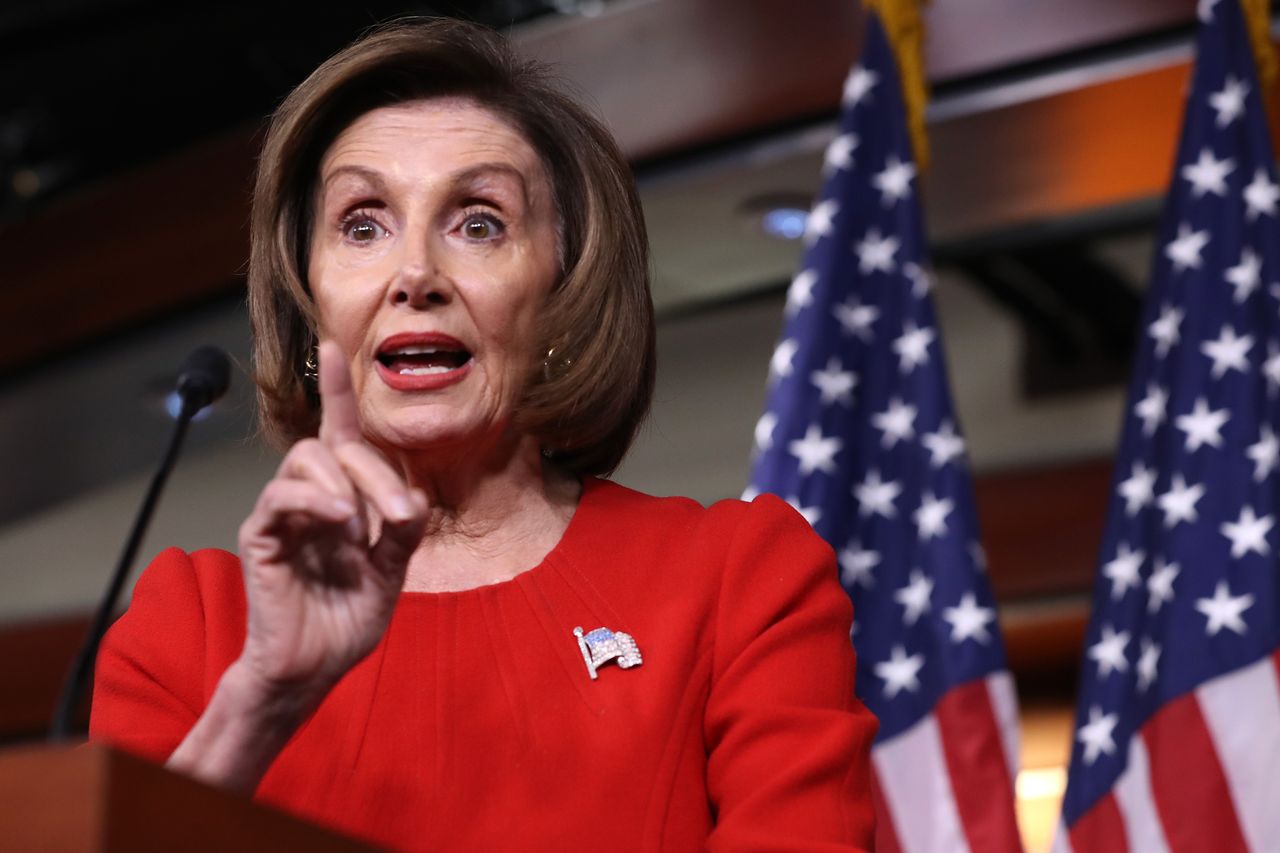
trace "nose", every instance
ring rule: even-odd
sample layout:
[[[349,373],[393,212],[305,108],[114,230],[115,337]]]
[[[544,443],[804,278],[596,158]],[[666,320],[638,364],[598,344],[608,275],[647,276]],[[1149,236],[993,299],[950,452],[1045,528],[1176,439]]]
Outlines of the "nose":
[[[389,300],[396,305],[403,305],[420,310],[447,304],[451,299],[453,288],[447,277],[435,266],[418,259],[406,263],[396,272],[389,289]]]

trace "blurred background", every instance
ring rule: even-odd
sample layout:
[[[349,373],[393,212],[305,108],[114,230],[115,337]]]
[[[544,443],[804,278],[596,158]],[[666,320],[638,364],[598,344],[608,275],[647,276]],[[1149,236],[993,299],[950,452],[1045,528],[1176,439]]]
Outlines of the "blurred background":
[[[37,737],[171,428],[167,398],[183,355],[200,342],[224,346],[241,364],[230,394],[197,424],[143,550],[143,561],[165,546],[234,548],[235,531],[277,460],[254,436],[244,285],[251,176],[265,116],[314,66],[372,24],[404,14],[465,16],[508,32],[527,54],[548,60],[605,119],[634,163],[652,241],[661,366],[653,415],[617,480],[643,490],[713,501],[741,493],[787,285],[796,268],[805,213],[818,187],[823,150],[833,136],[842,85],[860,44],[861,14],[854,0],[480,0],[468,3],[158,3],[135,0],[9,0],[0,11],[0,684],[0,741]],[[1040,847],[1057,812],[1071,734],[1072,701],[1138,313],[1152,253],[1152,228],[1171,170],[1191,54],[1195,0],[934,0],[925,10],[931,164],[921,183],[938,283],[933,290],[957,406],[975,473],[984,544],[1024,716],[1020,807],[1028,840]]]

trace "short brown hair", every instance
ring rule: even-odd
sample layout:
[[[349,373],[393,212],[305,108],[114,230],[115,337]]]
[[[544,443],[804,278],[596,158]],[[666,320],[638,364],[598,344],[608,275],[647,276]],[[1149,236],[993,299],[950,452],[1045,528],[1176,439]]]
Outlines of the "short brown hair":
[[[517,58],[502,36],[476,25],[447,19],[411,19],[380,27],[326,61],[287,97],[271,119],[259,163],[253,206],[248,290],[261,429],[281,447],[318,432],[318,399],[303,370],[316,339],[316,309],[306,279],[315,190],[321,157],[341,131],[361,115],[382,106],[431,97],[464,97],[512,123],[540,156],[550,180],[560,236],[561,277],[548,298],[540,321],[542,349],[530,355],[529,379],[516,415],[519,426],[534,436],[562,469],[578,475],[607,475],[620,463],[649,407],[655,375],[654,324],[648,277],[648,245],[641,208],[628,164],[604,125],[556,87],[542,67]]]

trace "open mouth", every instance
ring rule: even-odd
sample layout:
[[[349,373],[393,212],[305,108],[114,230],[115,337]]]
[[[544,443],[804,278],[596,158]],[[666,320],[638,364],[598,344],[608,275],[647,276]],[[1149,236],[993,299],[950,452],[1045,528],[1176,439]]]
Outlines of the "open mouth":
[[[472,358],[471,353],[464,349],[438,345],[408,345],[380,352],[376,356],[378,362],[393,373],[409,376],[427,376],[447,373],[466,365]]]

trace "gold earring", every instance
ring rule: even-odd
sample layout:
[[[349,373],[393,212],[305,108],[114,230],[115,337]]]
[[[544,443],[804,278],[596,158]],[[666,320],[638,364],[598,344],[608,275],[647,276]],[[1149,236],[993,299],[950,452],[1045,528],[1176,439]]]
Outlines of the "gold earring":
[[[304,363],[304,377],[312,381],[318,381],[318,347],[313,344]]]

